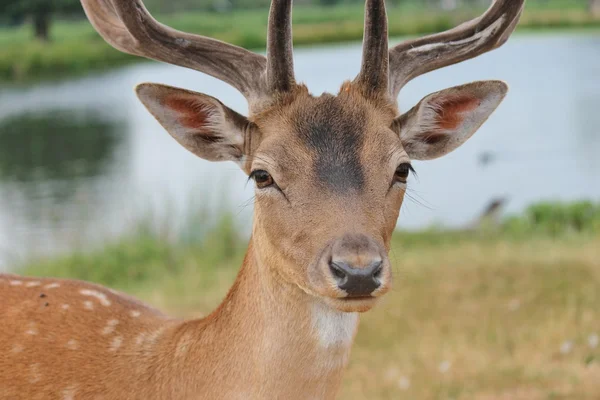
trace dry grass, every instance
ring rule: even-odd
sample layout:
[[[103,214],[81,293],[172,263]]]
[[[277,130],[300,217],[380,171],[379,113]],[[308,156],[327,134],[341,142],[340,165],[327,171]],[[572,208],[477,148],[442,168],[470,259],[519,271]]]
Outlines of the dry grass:
[[[600,239],[578,243],[566,243],[547,240],[520,242],[463,243],[436,248],[396,251],[396,289],[379,308],[363,317],[341,398],[348,399],[585,399],[600,399],[600,349],[590,346],[589,339],[600,332]]]
[[[406,247],[397,236],[392,254],[395,267],[395,288],[377,308],[363,316],[340,398],[347,399],[474,399],[482,400],[600,399],[600,345],[594,342],[600,334],[600,237],[580,237],[557,240],[539,238],[526,240],[465,238],[429,245],[420,241]],[[183,316],[198,316],[208,313],[218,304],[233,280],[240,256],[208,277],[198,273],[199,266],[191,259],[186,266],[185,279],[173,277],[135,291],[137,295],[158,306]]]

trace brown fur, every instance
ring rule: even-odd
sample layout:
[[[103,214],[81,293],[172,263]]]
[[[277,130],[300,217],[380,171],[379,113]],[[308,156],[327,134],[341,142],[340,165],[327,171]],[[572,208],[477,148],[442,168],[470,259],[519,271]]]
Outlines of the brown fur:
[[[4,322],[0,344],[0,399],[64,399],[66,393],[73,393],[74,399],[280,399],[334,398],[350,351],[348,347],[320,348],[310,326],[310,306],[312,299],[296,287],[274,281],[274,277],[260,276],[251,245],[246,260],[234,285],[220,307],[208,317],[200,320],[182,321],[169,318],[148,307],[98,286],[77,281],[25,278],[13,275],[0,275],[0,290],[3,301],[0,318]],[[81,288],[88,288],[104,294],[111,303],[104,307],[94,298],[81,295]],[[115,338],[122,338],[118,349],[110,351]],[[93,310],[86,309],[83,301],[93,301]],[[118,321],[113,330],[107,329],[111,320]],[[23,286],[11,286],[10,281],[23,281]],[[40,282],[39,286],[26,288],[28,282]],[[58,283],[60,287],[45,289],[51,283]],[[141,312],[139,317],[132,317],[131,311]],[[28,329],[35,329],[36,335],[27,334]]]

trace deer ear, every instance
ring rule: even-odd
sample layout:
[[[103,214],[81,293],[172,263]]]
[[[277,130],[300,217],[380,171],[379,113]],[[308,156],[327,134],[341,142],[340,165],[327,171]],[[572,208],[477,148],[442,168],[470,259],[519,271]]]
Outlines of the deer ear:
[[[418,160],[434,159],[442,156],[456,149],[472,136],[497,107],[506,95],[508,88],[504,82],[498,81],[482,81],[467,84],[443,90],[429,95],[409,111],[396,119],[392,127],[399,135],[403,146],[410,158]]]
[[[168,132],[175,139],[188,150],[201,158],[211,161],[233,161],[240,162],[244,156],[245,138],[251,129],[251,123],[244,117],[224,105],[218,100],[210,96],[195,92],[163,85],[148,83],[137,85],[136,92],[140,100],[148,110]]]

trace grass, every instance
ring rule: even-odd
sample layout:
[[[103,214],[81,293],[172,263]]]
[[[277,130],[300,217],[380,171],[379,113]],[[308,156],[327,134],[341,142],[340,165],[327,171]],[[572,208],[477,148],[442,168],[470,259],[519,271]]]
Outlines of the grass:
[[[395,287],[376,308],[362,317],[359,331],[339,399],[475,399],[486,400],[597,399],[600,392],[600,268],[600,204],[582,202],[574,204],[546,203],[532,206],[522,215],[508,218],[498,228],[464,232],[426,231],[414,233],[397,232],[393,239],[391,257],[394,269]],[[235,233],[231,218],[225,217],[209,235],[182,245],[170,244],[148,229],[138,229],[128,237],[99,250],[32,262],[21,269],[25,274],[63,276],[87,279],[124,290],[172,314],[191,317],[205,315],[217,306],[232,283],[243,257],[245,243]]]
[[[30,27],[26,26],[16,29],[0,29],[0,82],[19,82],[76,75],[96,70],[101,70],[141,60],[116,51],[104,42],[87,21],[63,22],[58,21],[53,28],[53,41],[49,44],[38,43],[31,38]],[[160,17],[161,21],[180,30],[202,34],[252,49],[263,49],[266,39],[267,10],[244,10],[223,14],[204,12],[190,12]],[[363,32],[363,6],[358,4],[333,7],[295,7],[294,12],[294,39],[296,45],[302,45],[361,40]],[[467,19],[474,17],[483,10],[460,10],[450,13],[442,13],[409,4],[405,6],[393,7],[389,10],[389,32],[391,36],[416,35],[448,29]],[[595,17],[586,12],[583,2],[568,2],[553,0],[545,6],[529,1],[520,24],[519,29],[543,29],[600,27],[600,16]]]

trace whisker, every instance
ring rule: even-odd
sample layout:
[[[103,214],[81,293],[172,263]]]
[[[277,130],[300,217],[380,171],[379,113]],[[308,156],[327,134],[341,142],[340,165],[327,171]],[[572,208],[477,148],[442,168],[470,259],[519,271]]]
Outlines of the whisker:
[[[249,206],[253,204],[256,196],[253,196],[238,205],[239,210],[238,211],[236,214],[236,216],[238,216]]]
[[[410,193],[409,192],[407,187],[407,189],[405,192],[405,196],[415,204],[416,204],[430,210],[434,210],[434,208],[430,205],[425,204],[425,200],[421,200],[416,197],[419,195],[414,195],[414,196]]]
[[[418,191],[409,187],[407,187],[407,189],[405,193],[411,200],[417,200],[420,205],[424,205],[427,208],[432,210],[436,207],[431,203],[423,198],[422,194],[423,192]]]

